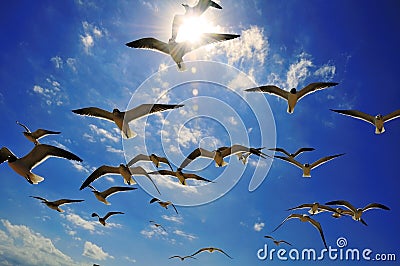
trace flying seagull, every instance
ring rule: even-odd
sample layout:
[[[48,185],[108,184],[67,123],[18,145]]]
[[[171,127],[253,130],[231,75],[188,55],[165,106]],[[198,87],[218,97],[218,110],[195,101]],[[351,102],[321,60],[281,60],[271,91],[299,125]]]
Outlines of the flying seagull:
[[[85,201],[83,200],[63,199],[62,199],[54,201],[49,201],[46,199],[41,197],[35,196],[30,196],[30,197],[41,200],[41,202],[45,204],[48,207],[59,212],[63,212],[65,211],[58,207],[61,206],[59,205]]]
[[[190,6],[186,4],[182,4],[182,5],[185,9],[185,14],[181,15],[175,15],[173,20],[172,27],[172,35],[171,40],[175,40],[177,36],[179,28],[182,24],[185,18],[196,17],[197,17],[203,14],[209,7],[213,7],[217,9],[222,9],[222,7],[213,1],[209,0],[199,0],[196,6],[190,7]]]
[[[92,182],[101,177],[108,174],[114,174],[121,175],[124,179],[124,183],[130,185],[136,184],[136,182],[132,177],[132,175],[141,175],[145,176],[151,181],[158,192],[159,193],[160,193],[157,187],[152,179],[146,171],[145,169],[139,166],[137,167],[128,167],[124,164],[120,164],[120,165],[116,167],[104,165],[96,169],[83,183],[80,188],[80,190],[81,190],[90,185]]]
[[[375,132],[376,134],[380,134],[385,132],[384,123],[397,118],[400,117],[400,109],[393,112],[389,114],[384,116],[380,114],[376,115],[375,117],[357,110],[339,110],[329,109],[332,111],[358,119],[368,122],[375,126]]]
[[[164,170],[160,170],[147,173],[150,175],[167,175],[176,177],[182,185],[187,185],[186,180],[189,179],[193,179],[202,181],[209,182],[213,183],[213,181],[209,180],[195,174],[187,173],[183,173],[180,168],[176,171]]]
[[[363,208],[355,208],[352,204],[347,201],[343,200],[338,200],[334,201],[331,201],[326,203],[326,205],[334,205],[346,207],[347,209],[351,211],[350,215],[352,216],[353,220],[358,221],[359,221],[365,225],[367,225],[366,223],[361,217],[363,213],[364,212],[371,209],[377,209],[390,210],[390,208],[382,204],[378,203],[371,203],[366,206]]]
[[[155,202],[156,202],[162,207],[166,209],[168,209],[168,206],[171,205],[174,209],[177,215],[178,213],[178,212],[174,204],[170,201],[162,201],[157,198],[152,198],[149,203],[151,204]]]
[[[286,149],[280,148],[272,148],[268,149],[270,150],[283,153],[288,157],[294,158],[300,154],[300,153],[309,151],[313,151],[316,149],[312,148],[302,147],[304,148],[300,148],[294,153],[290,153],[285,150]]]
[[[28,154],[21,158],[16,157],[8,148],[4,147],[0,148],[0,163],[7,161],[9,166],[18,174],[24,177],[29,183],[33,184],[37,184],[45,179],[44,178],[35,174],[30,171],[37,166],[45,160],[50,157],[55,157],[78,161],[81,163],[82,159],[70,152],[60,148],[53,146],[45,144],[37,144]]]
[[[123,187],[117,186],[111,187],[101,192],[100,192],[93,187],[92,185],[88,185],[92,190],[92,191],[97,199],[107,205],[110,205],[110,203],[105,199],[115,193],[127,191],[135,190],[138,188],[127,187]]]
[[[298,167],[303,170],[303,177],[311,177],[311,170],[321,165],[322,164],[327,162],[337,157],[344,155],[344,153],[340,154],[325,157],[318,160],[311,164],[307,163],[306,164],[302,164],[290,157],[277,156],[273,156],[275,157],[288,162]]]
[[[196,259],[198,259],[190,255],[184,256],[183,257],[178,255],[174,255],[174,256],[169,257],[169,259],[178,258],[182,261],[183,261],[188,258]]]
[[[143,154],[139,154],[129,161],[127,165],[129,167],[139,161],[150,161],[158,168],[160,164],[160,163],[164,163],[168,165],[169,166],[171,170],[173,170],[171,165],[167,158],[163,157],[160,157],[155,154],[147,155]]]
[[[284,99],[288,102],[288,106],[287,113],[293,113],[295,106],[300,99],[305,96],[318,90],[321,90],[330,87],[338,85],[340,83],[330,82],[317,82],[315,83],[311,83],[306,86],[298,91],[294,87],[289,91],[284,90],[274,85],[269,85],[258,87],[247,89],[244,91],[251,92],[255,92],[268,93],[280,97]]]
[[[166,232],[167,232],[165,228],[160,224],[155,222],[156,221],[150,220],[149,222],[157,228],[161,228],[162,229]]]
[[[125,214],[122,212],[108,212],[104,217],[100,217],[97,213],[92,213],[91,217],[98,217],[99,222],[104,226],[106,226],[106,221],[110,216],[118,214]]]
[[[39,139],[48,135],[53,134],[60,134],[61,132],[52,131],[44,129],[37,129],[36,131],[32,132],[31,132],[27,126],[17,121],[15,122],[26,130],[23,133],[26,138],[30,141],[37,145],[39,144]]]
[[[155,113],[178,108],[182,107],[183,105],[157,104],[143,104],[138,106],[127,111],[122,111],[115,109],[111,112],[95,107],[90,107],[79,109],[73,110],[71,111],[75,113],[81,115],[94,117],[107,120],[115,123],[121,131],[124,138],[134,138],[137,134],[131,130],[129,126],[129,122]]]
[[[326,211],[339,214],[336,209],[332,208],[332,207],[320,204],[317,202],[313,202],[315,203],[306,204],[302,204],[298,206],[291,208],[288,209],[288,211],[291,210],[305,209],[309,208],[308,213],[311,215],[318,214],[318,213]]]
[[[173,39],[170,39],[168,43],[163,42],[155,38],[144,38],[133,41],[125,44],[127,46],[133,48],[149,49],[170,55],[177,65],[180,70],[184,70],[183,61],[184,55],[202,46],[209,44],[230,40],[238,37],[241,35],[227,34],[205,33],[201,35],[200,40],[194,43],[188,41],[184,42],[177,42]]]
[[[276,246],[278,246],[282,243],[284,243],[291,246],[293,245],[288,242],[284,240],[277,240],[271,236],[267,235],[265,235],[264,238],[267,238],[272,240]]]
[[[211,0],[199,0],[197,4],[194,6],[192,6],[192,7],[186,4],[182,4],[182,6],[184,6],[186,12],[185,15],[194,16],[199,16],[203,14],[209,7],[213,7],[217,9],[222,9],[222,7],[218,4],[215,2]]]
[[[217,167],[223,167],[229,164],[222,159],[226,157],[235,154],[239,154],[239,159],[244,160],[240,158],[246,156],[244,159],[245,161],[250,154],[254,154],[260,157],[265,158],[266,154],[260,151],[264,148],[250,148],[240,145],[236,144],[230,147],[221,147],[213,151],[209,151],[202,148],[198,148],[191,152],[187,157],[182,163],[178,169],[183,169],[195,159],[199,157],[204,157],[209,158],[214,160]],[[247,156],[242,154],[249,153]]]
[[[291,214],[285,218],[282,223],[275,228],[272,232],[274,232],[280,227],[288,220],[295,218],[299,219],[302,222],[308,222],[312,224],[319,232],[323,241],[325,248],[328,249],[323,232],[322,228],[320,224],[320,223],[313,219],[309,216],[304,214],[303,215],[299,214]]]
[[[231,259],[233,258],[230,256],[225,252],[221,249],[220,248],[210,247],[205,247],[207,248],[202,248],[200,249],[196,252],[189,256],[194,256],[202,252],[209,251],[207,252],[213,253],[211,252],[217,251],[225,255]]]

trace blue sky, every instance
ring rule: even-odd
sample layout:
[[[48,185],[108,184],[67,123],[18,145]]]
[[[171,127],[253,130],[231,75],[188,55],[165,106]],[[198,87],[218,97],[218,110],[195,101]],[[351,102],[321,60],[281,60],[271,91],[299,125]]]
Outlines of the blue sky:
[[[270,233],[290,212],[284,210],[301,204],[345,199],[360,207],[375,201],[389,206],[391,211],[371,210],[363,215],[368,228],[346,216],[336,221],[324,213],[314,217],[322,225],[328,245],[335,247],[338,237],[346,237],[350,248],[369,248],[376,253],[398,253],[399,218],[398,179],[395,166],[399,148],[400,120],[386,123],[384,135],[375,135],[373,125],[334,113],[328,109],[356,109],[373,115],[386,114],[398,109],[400,104],[397,80],[400,40],[398,32],[400,4],[396,1],[269,1],[221,0],[222,10],[209,10],[203,15],[218,32],[241,34],[240,39],[199,49],[185,56],[189,71],[179,73],[171,58],[163,54],[127,48],[124,43],[144,37],[154,37],[167,42],[173,15],[184,11],[180,1],[170,0],[100,1],[15,1],[3,4],[0,14],[2,37],[0,60],[0,110],[3,115],[0,141],[20,158],[34,147],[21,133],[23,129],[14,122],[23,122],[32,130],[39,128],[61,131],[60,135],[42,139],[43,143],[64,147],[84,159],[82,164],[51,158],[33,171],[46,179],[38,185],[31,185],[4,164],[0,166],[2,180],[0,212],[0,265],[181,265],[181,261],[167,259],[173,255],[188,255],[203,247],[213,246],[221,248],[235,259],[230,259],[220,254],[199,254],[197,260],[185,260],[188,265],[277,265],[303,262],[258,261],[256,253],[266,242],[271,249],[276,247],[262,236]],[[138,190],[110,196],[110,207],[98,202],[89,190],[78,191],[81,183],[96,168],[104,164],[116,166],[137,153],[155,153],[166,156],[177,166],[190,151],[200,146],[210,148],[238,143],[256,147],[277,145],[293,152],[301,146],[315,147],[316,151],[300,155],[299,162],[312,162],[324,156],[340,153],[347,154],[313,170],[311,179],[302,178],[300,169],[281,161],[261,160],[251,157],[245,167],[233,156],[225,169],[217,169],[204,158],[193,164],[192,170],[203,168],[198,174],[213,180],[220,177],[214,185],[185,188],[174,185],[176,180],[154,176],[165,200],[172,199],[184,205],[201,193],[217,194],[229,186],[234,188],[216,200],[197,206],[177,206],[180,215],[148,203],[154,191],[144,178],[138,177]],[[122,110],[157,100],[163,103],[184,103],[186,107],[132,123],[131,128],[141,134],[133,140],[122,140],[114,125],[106,121],[74,115],[70,110],[91,106],[111,110],[116,107]],[[286,114],[286,103],[271,95],[245,94],[243,90],[255,85],[272,84],[285,88],[300,87],[316,81],[339,81],[338,86],[307,96],[298,103],[293,114]],[[272,235],[292,243],[294,248],[324,248],[318,232],[310,225],[291,219]],[[41,196],[51,200],[62,198],[84,199],[85,202],[63,206],[66,212],[58,214],[30,196]],[[122,211],[126,214],[111,217],[109,226],[103,227],[90,215],[93,211],[103,215],[110,211]],[[122,177],[110,176],[95,182],[96,188],[101,189],[122,184]],[[249,192],[249,184],[254,176],[264,180],[256,190]],[[151,226],[148,220],[155,220],[166,228],[166,233]],[[325,259],[314,264],[333,265],[340,263]],[[141,163],[149,171],[156,170],[150,163]],[[358,262],[345,262],[350,266]]]

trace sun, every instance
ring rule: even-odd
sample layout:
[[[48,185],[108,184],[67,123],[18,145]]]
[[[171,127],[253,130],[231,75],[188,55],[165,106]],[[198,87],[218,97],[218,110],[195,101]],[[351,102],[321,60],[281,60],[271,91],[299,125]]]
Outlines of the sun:
[[[181,42],[188,41],[194,43],[198,41],[203,33],[211,33],[215,27],[213,27],[211,23],[202,17],[194,16],[190,16],[188,17],[183,19],[182,25],[179,28],[176,40],[177,42]]]

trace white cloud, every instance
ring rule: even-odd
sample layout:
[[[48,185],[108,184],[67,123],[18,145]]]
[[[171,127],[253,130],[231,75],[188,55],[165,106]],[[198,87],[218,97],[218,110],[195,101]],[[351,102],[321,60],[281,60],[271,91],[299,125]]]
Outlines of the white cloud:
[[[124,152],[123,150],[114,148],[114,147],[107,145],[106,148],[107,151],[110,152],[119,154],[123,154]]]
[[[306,58],[306,53],[305,55],[304,53],[300,55],[300,59],[298,62],[291,65],[288,72],[287,73],[287,81],[286,81],[289,88],[297,88],[298,84],[306,79],[310,74],[309,68],[313,66],[313,65],[312,61]]]
[[[183,224],[183,218],[178,216],[174,216],[162,215],[162,218],[167,221],[174,222],[179,224]]]
[[[68,103],[69,99],[68,95],[64,92],[60,83],[52,78],[47,78],[46,80],[48,84],[46,86],[36,85],[33,86],[32,91],[37,94],[41,96],[43,100],[47,105],[51,105],[54,104],[58,106]]]
[[[86,241],[84,245],[84,250],[82,254],[83,255],[90,258],[97,260],[105,260],[109,258],[112,259],[114,259],[115,258],[107,253],[108,252],[103,251],[103,249],[95,244],[88,241]]]
[[[336,67],[333,65],[325,64],[314,72],[314,75],[317,76],[321,77],[326,80],[331,80],[334,76],[336,72]]]
[[[127,256],[125,256],[124,259],[131,263],[136,263],[136,259],[131,258]]]
[[[264,29],[254,25],[247,29],[242,31],[240,38],[230,41],[221,44],[221,47],[227,55],[229,64],[233,64],[237,63],[242,64],[244,60],[258,63],[259,65],[263,65],[265,59],[268,54],[269,50],[269,43],[267,38],[264,34]]]
[[[264,228],[265,224],[262,222],[258,223],[256,222],[253,227],[254,230],[258,232],[262,230]]]
[[[76,214],[70,213],[71,214],[63,215],[62,215],[63,217],[74,225],[78,227],[82,228],[91,232],[93,232],[97,229],[95,227],[97,224],[97,222],[93,221],[88,221]]]
[[[94,46],[94,40],[92,36],[88,34],[84,35],[86,36],[80,36],[82,44],[83,44],[85,52],[88,54],[89,54],[90,50],[90,48]]]
[[[1,222],[7,232],[0,230],[0,264],[3,265],[79,265],[75,262],[71,258],[55,247],[52,240],[36,232],[24,225],[13,225],[8,220],[2,219]]]
[[[81,42],[83,45],[84,50],[86,54],[90,54],[90,50],[95,44],[95,39],[98,39],[103,37],[104,30],[101,29],[93,24],[91,24],[86,21],[85,20],[82,24],[84,31],[84,35],[80,35]]]
[[[146,7],[153,11],[154,12],[158,12],[159,10],[159,6],[158,8],[157,4],[152,1],[149,1],[141,0],[141,4]]]
[[[100,136],[103,137],[101,140],[103,142],[107,139],[112,141],[114,142],[118,142],[120,141],[120,137],[115,135],[108,131],[93,124],[89,124],[89,127],[92,132],[95,133]]]
[[[177,235],[178,235],[187,239],[191,241],[198,238],[198,237],[192,234],[187,233],[181,230],[178,230],[178,229],[172,232]]]
[[[70,163],[72,164],[74,168],[80,172],[89,173],[88,167],[89,169],[90,167],[86,165],[85,166],[83,162],[73,161],[71,159]]]
[[[70,67],[72,71],[76,72],[77,70],[76,63],[76,59],[72,58],[67,58],[66,62],[69,67]]]
[[[59,69],[62,68],[63,68],[63,61],[61,57],[60,56],[56,56],[54,57],[53,57],[49,60],[54,64],[55,68]]]

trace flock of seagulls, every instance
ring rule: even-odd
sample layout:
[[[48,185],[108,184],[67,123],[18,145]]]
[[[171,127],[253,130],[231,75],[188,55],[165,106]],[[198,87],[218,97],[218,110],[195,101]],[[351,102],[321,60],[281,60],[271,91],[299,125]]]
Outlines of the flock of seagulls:
[[[160,157],[155,154],[138,154],[127,163],[116,166],[103,165],[94,170],[81,185],[80,190],[89,187],[97,199],[107,205],[111,205],[106,199],[116,193],[136,190],[137,188],[126,186],[116,186],[100,191],[94,188],[93,183],[100,178],[107,175],[121,175],[126,185],[132,185],[137,184],[133,176],[144,176],[152,183],[159,194],[161,193],[151,175],[176,177],[181,185],[188,185],[186,179],[192,179],[208,183],[216,182],[195,174],[182,172],[190,163],[200,157],[209,158],[215,162],[216,167],[224,167],[228,164],[223,159],[235,154],[244,164],[250,155],[254,155],[264,159],[270,156],[262,152],[263,148],[246,147],[239,144],[235,144],[229,147],[220,147],[212,151],[201,148],[194,149],[175,170],[166,157]],[[150,49],[170,55],[177,65],[179,69],[183,69],[183,59],[184,55],[204,45],[231,40],[241,36],[234,34],[204,33],[198,42],[176,42],[176,38],[183,19],[188,16],[200,16],[210,7],[218,9],[223,9],[220,5],[210,0],[199,0],[196,6],[190,6],[183,4],[186,14],[174,16],[172,28],[172,35],[167,43],[154,38],[143,38],[127,43],[127,47]],[[81,158],[74,154],[61,148],[46,144],[40,144],[39,139],[52,134],[56,135],[60,132],[41,129],[31,132],[27,126],[17,121],[16,123],[25,129],[24,136],[35,145],[29,153],[21,158],[16,157],[7,147],[0,148],[0,163],[7,161],[9,166],[18,174],[25,178],[30,184],[37,184],[43,181],[43,177],[32,173],[32,169],[50,157],[56,157],[81,162]],[[372,203],[362,208],[356,208],[346,200],[334,200],[323,205],[318,203],[307,203],[288,209],[289,211],[308,209],[308,214],[291,213],[272,232],[276,231],[289,220],[296,219],[310,224],[317,229],[326,249],[327,245],[321,224],[312,217],[324,212],[330,212],[335,219],[347,215],[367,226],[362,217],[363,212],[373,209],[391,210],[386,206],[379,203]],[[75,114],[94,117],[107,120],[114,123],[119,129],[124,138],[132,138],[137,135],[129,128],[129,123],[134,120],[157,113],[184,107],[180,104],[157,104],[149,103],[140,105],[127,111],[122,111],[115,109],[110,112],[97,107],[90,107],[72,110]],[[305,96],[316,91],[339,85],[335,82],[314,82],[299,90],[295,88],[287,91],[274,85],[268,85],[246,89],[245,92],[257,92],[273,94],[287,101],[287,113],[293,113],[297,102]],[[273,157],[290,163],[301,169],[304,177],[311,177],[311,170],[325,163],[345,154],[343,153],[324,157],[312,163],[301,163],[294,158],[305,152],[313,152],[314,148],[303,147],[292,153],[287,152],[284,148],[270,148],[270,150],[286,156],[274,155]],[[330,109],[334,112],[360,119],[373,124],[376,128],[375,134],[384,133],[384,123],[394,119],[400,117],[400,109],[385,116],[380,115],[374,116],[355,110],[338,110]],[[62,199],[51,201],[39,196],[29,196],[39,200],[48,207],[59,212],[63,212],[60,206],[64,204],[77,203],[85,201],[78,199]],[[189,255],[182,256],[178,255],[171,256],[169,259],[177,258],[183,261],[188,258],[193,259],[202,252],[219,252],[231,259],[233,258],[224,251],[216,247],[205,247]],[[141,166],[133,166],[140,161],[152,162],[158,169],[162,163],[170,168],[149,172]],[[97,217],[102,226],[106,226],[106,220],[112,216],[125,213],[118,211],[109,212],[103,217],[94,212],[90,216]],[[170,205],[178,215],[178,211],[173,202],[152,198],[149,203],[157,203],[166,210]],[[284,240],[276,240],[273,236],[267,235],[263,237],[271,240],[276,245],[284,244],[293,245]],[[150,219],[151,225],[166,231],[162,225]]]

